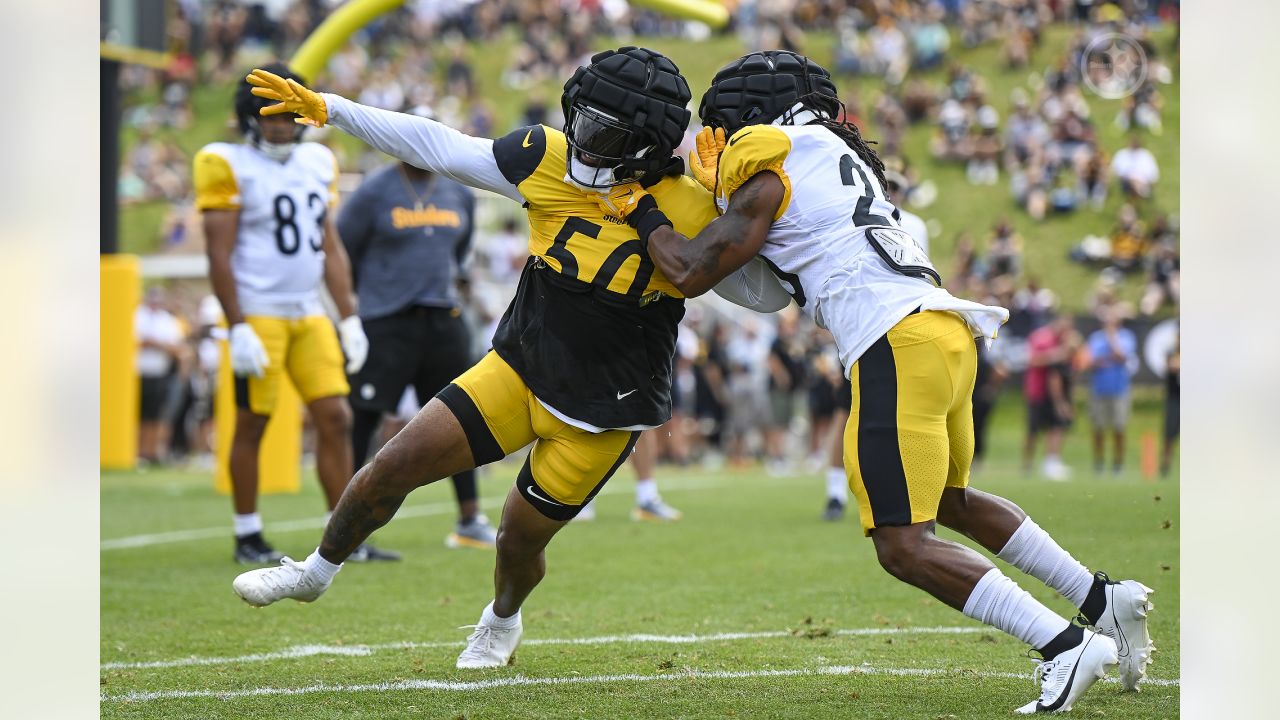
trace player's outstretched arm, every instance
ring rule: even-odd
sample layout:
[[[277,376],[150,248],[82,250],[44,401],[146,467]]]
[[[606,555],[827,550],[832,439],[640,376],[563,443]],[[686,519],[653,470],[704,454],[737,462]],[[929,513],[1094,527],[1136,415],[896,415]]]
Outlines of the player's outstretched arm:
[[[785,188],[779,177],[771,172],[760,172],[744,183],[731,197],[724,215],[714,220],[693,238],[687,238],[668,224],[659,224],[650,231],[647,239],[649,256],[672,283],[687,297],[695,297],[708,291],[757,256],[763,245],[785,196]],[[647,219],[641,218],[635,224],[640,228]],[[653,212],[660,213],[655,204]]]
[[[261,69],[256,69],[245,79],[254,86],[253,94],[279,103],[262,109],[263,115],[291,112],[300,115],[299,122],[318,126],[328,123],[362,140],[380,151],[421,168],[444,175],[469,186],[492,191],[523,203],[524,197],[503,175],[494,159],[491,140],[467,135],[430,119],[369,107],[329,93],[317,93],[292,80],[287,80]]]

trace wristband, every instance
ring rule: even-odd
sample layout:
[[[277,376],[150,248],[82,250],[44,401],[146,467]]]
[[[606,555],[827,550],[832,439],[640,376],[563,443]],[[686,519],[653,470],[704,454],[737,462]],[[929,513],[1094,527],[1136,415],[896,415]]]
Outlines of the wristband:
[[[659,227],[665,226],[674,228],[673,224],[663,212],[655,207],[647,212],[636,222],[635,227],[642,245],[647,252],[649,239],[649,235]]]

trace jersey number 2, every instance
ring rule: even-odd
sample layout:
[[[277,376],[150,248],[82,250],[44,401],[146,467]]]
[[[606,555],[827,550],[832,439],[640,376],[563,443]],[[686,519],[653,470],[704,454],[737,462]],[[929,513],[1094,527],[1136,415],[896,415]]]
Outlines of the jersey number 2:
[[[273,202],[276,222],[275,236],[278,248],[282,254],[292,255],[298,252],[302,244],[302,232],[297,222],[297,206],[292,196],[285,194],[277,195]],[[308,207],[314,214],[318,204],[319,212],[315,214],[316,228],[316,232],[309,237],[308,243],[314,252],[322,250],[327,207],[318,193],[313,192],[308,195],[307,202]]]
[[[891,227],[896,227],[886,217],[869,212],[874,200],[874,190],[869,179],[861,167],[850,154],[846,154],[841,157],[839,169],[843,185],[854,187],[862,186],[862,193],[858,198],[853,216],[855,226],[877,225]],[[853,174],[856,170],[859,180],[855,180]],[[897,219],[895,209],[895,220]]]

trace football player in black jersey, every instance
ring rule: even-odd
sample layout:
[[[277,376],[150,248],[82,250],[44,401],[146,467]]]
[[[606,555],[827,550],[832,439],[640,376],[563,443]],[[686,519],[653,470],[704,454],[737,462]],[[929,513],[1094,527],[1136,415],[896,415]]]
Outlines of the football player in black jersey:
[[[369,108],[257,70],[249,78],[259,96],[279,102],[262,113],[294,112],[313,125],[331,124],[408,163],[515,200],[527,209],[531,231],[530,254],[515,297],[496,331],[492,352],[442,391],[354,477],[327,526],[320,547],[302,563],[284,559],[280,567],[240,575],[233,587],[246,602],[259,606],[287,597],[309,602],[325,591],[344,560],[371,533],[388,522],[411,490],[463,470],[494,461],[531,443],[532,449],[505,504],[499,529],[494,601],[487,606],[457,663],[461,669],[505,666],[521,635],[520,606],[545,573],[544,549],[551,538],[591,500],[631,452],[641,431],[661,425],[670,417],[672,366],[677,327],[684,311],[682,294],[653,264],[632,229],[610,202],[610,188],[638,183],[670,209],[670,223],[693,236],[716,215],[708,192],[682,173],[682,162],[672,156],[689,122],[689,86],[670,59],[645,48],[626,47],[597,54],[565,83],[562,104],[566,120],[563,131],[540,125],[521,128],[495,141],[467,136],[431,120]],[[790,299],[762,274],[738,274],[717,291],[734,301],[760,307]]]

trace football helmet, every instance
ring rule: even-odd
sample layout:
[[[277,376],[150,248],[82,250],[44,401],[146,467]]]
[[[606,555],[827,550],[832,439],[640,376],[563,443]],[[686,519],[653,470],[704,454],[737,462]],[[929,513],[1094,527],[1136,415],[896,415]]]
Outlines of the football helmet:
[[[259,111],[266,106],[273,105],[276,101],[261,97],[252,94],[253,86],[243,79],[237,86],[234,101],[234,106],[239,129],[249,143],[276,160],[284,160],[289,156],[296,144],[300,142],[306,128],[300,124],[296,125],[292,141],[285,143],[273,143],[266,140],[261,132]],[[273,63],[261,68],[286,79],[292,79],[301,84],[306,84],[302,76],[294,72],[283,63]],[[287,113],[283,117],[298,118],[297,114]]]
[[[584,188],[607,188],[639,180],[646,174],[666,173],[671,166],[673,153],[682,140],[691,116],[688,106],[692,96],[687,83],[674,63],[659,53],[643,48],[626,46],[593,55],[589,65],[578,68],[565,85],[561,101],[565,122],[564,131],[568,144],[568,180]]]
[[[786,50],[769,50],[750,53],[732,62],[717,72],[699,105],[699,116],[704,126],[723,128],[727,136],[748,125],[760,124],[801,125],[815,119],[834,119],[839,117],[841,106],[836,88],[828,71],[807,57]]]

